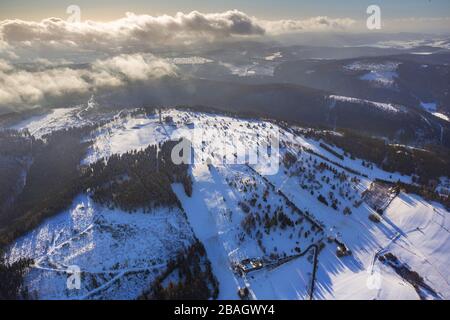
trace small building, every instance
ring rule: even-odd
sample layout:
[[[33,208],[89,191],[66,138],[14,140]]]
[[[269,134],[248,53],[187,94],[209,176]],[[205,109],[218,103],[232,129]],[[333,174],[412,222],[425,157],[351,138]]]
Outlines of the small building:
[[[249,272],[261,269],[263,267],[263,263],[261,259],[244,259],[236,265],[236,268],[239,273],[244,274],[248,273]]]
[[[339,243],[337,247],[336,254],[338,257],[342,257],[351,255],[351,251],[342,243]]]
[[[239,297],[244,300],[244,299],[248,299],[249,293],[249,289],[246,287],[242,287],[244,288],[239,288],[238,293]]]

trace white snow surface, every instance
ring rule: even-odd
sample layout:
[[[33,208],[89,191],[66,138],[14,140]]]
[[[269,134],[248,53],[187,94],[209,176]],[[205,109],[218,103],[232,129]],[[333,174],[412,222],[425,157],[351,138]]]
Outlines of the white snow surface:
[[[446,115],[437,111],[437,103],[435,102],[421,102],[421,107],[426,111],[432,114],[437,117],[450,122],[450,118]]]
[[[273,61],[277,59],[282,58],[283,56],[281,52],[275,52],[270,55],[266,56],[265,59],[267,61]]]
[[[362,99],[344,96],[334,95],[330,95],[329,98],[336,101],[346,102],[358,104],[366,104],[379,109],[382,110],[390,112],[398,112],[401,111],[392,104],[388,103],[384,103],[378,102]]]
[[[9,259],[13,261],[25,256],[37,258],[36,268],[26,277],[26,284],[38,291],[41,298],[131,298],[138,295],[144,282],[149,283],[176,250],[192,241],[193,233],[204,245],[214,273],[219,281],[219,299],[237,299],[237,289],[246,285],[252,299],[309,299],[313,269],[311,252],[274,268],[266,267],[242,276],[233,271],[232,265],[246,258],[268,258],[272,253],[281,256],[295,254],[295,247],[305,250],[308,245],[323,242],[325,246],[319,255],[313,299],[419,299],[416,290],[390,267],[378,261],[378,254],[392,252],[413,270],[419,273],[441,298],[450,299],[449,272],[447,267],[450,260],[448,213],[440,204],[427,202],[419,196],[401,193],[388,206],[378,224],[367,218],[376,212],[363,201],[358,207],[353,205],[376,178],[394,182],[400,180],[411,184],[411,177],[383,171],[375,165],[363,166],[362,161],[344,156],[343,160],[321,147],[319,141],[289,132],[267,121],[238,119],[227,116],[167,109],[162,112],[162,118],[171,117],[173,121],[160,123],[158,115],[151,116],[139,115],[117,117],[93,134],[93,147],[82,162],[91,163],[104,157],[137,149],[169,139],[192,138],[193,127],[202,129],[203,134],[193,141],[195,156],[200,160],[191,165],[190,170],[194,183],[192,198],[186,195],[181,185],[174,183],[173,188],[186,212],[187,221],[178,210],[162,209],[150,214],[111,211],[95,204],[86,196],[80,195],[69,210],[47,220],[35,230],[18,240],[11,248]],[[265,164],[224,163],[220,145],[231,144],[239,155],[246,147],[261,143],[270,131],[279,133],[280,150],[274,152],[282,159],[288,151],[298,159],[289,169],[281,160],[279,170],[271,175],[263,176]],[[324,233],[303,234],[313,226],[307,219],[286,228],[276,227],[267,232],[257,226],[249,235],[243,229],[242,222],[249,214],[261,217],[268,204],[272,213],[279,207],[293,222],[303,216],[292,210],[284,196],[297,207],[323,226]],[[71,264],[78,264],[90,272],[108,272],[100,284],[85,285],[81,293],[72,294],[64,291],[67,275],[61,271]],[[336,243],[327,241],[328,237],[337,238],[352,251],[352,255],[341,258],[336,257]],[[337,211],[317,200],[319,193],[330,201],[330,192],[336,200]],[[330,169],[317,169],[322,161],[342,175],[339,180]],[[244,212],[241,202],[249,202],[256,199],[249,213]],[[335,165],[307,151],[313,151],[340,165]],[[346,171],[342,166],[364,173],[366,177]],[[129,275],[135,268],[142,272],[138,278]],[[375,104],[376,107],[394,111],[395,107]],[[342,214],[346,206],[352,210],[350,215]],[[345,153],[337,147],[328,146],[340,154]],[[333,96],[336,100],[353,98]]]
[[[449,122],[450,122],[450,118],[446,115],[438,112],[433,112],[432,114],[437,117]]]
[[[107,158],[114,154],[122,154],[128,151],[142,149],[150,145],[154,145],[168,139],[163,126],[160,125],[158,116],[148,117],[143,115],[135,117],[128,115],[124,117],[116,117],[96,131],[93,136],[94,143],[92,147],[90,148],[86,157],[83,161],[83,164],[93,163],[101,158]]]
[[[225,67],[229,70],[231,74],[241,77],[265,76],[274,76],[275,66],[273,62],[277,57],[273,57],[272,60],[267,60],[266,58],[264,62],[254,62],[250,64],[241,65],[237,65],[225,62],[219,62],[219,64]]]
[[[395,80],[398,76],[397,69],[400,63],[396,62],[374,63],[361,61],[357,61],[343,67],[347,70],[358,71],[369,71],[360,77],[361,80],[371,81],[375,86],[388,87],[393,87],[395,84]]]
[[[72,126],[81,125],[79,119],[76,115],[78,108],[56,108],[52,109],[44,114],[31,117],[16,124],[11,128],[16,130],[20,130],[29,129],[30,134],[38,138],[42,137],[44,135],[54,131]]]
[[[12,262],[24,257],[33,258],[35,263],[25,279],[26,286],[37,299],[135,299],[145,290],[149,289],[149,283],[165,269],[167,262],[177,254],[180,249],[189,246],[193,241],[193,232],[179,209],[157,209],[150,213],[136,212],[131,214],[118,210],[111,210],[96,204],[87,195],[79,195],[69,209],[45,221],[33,231],[18,239],[10,249],[8,261]],[[69,266],[78,266],[82,273],[81,289],[70,290],[66,288]]]

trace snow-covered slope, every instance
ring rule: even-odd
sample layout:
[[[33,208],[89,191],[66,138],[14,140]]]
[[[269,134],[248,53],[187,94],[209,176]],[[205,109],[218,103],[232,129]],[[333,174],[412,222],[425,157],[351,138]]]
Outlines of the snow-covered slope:
[[[400,111],[396,107],[391,104],[387,103],[383,103],[377,102],[361,99],[343,96],[331,95],[329,97],[332,101],[336,101],[352,103],[356,105],[360,105],[363,104],[371,106],[369,107],[377,108],[384,111],[391,112],[398,112]]]
[[[27,285],[38,292],[39,298],[133,298],[146,288],[180,247],[187,246],[195,236],[204,244],[213,271],[219,282],[219,299],[238,299],[237,290],[245,286],[253,299],[418,299],[420,290],[393,268],[380,260],[381,256],[391,252],[411,271],[417,272],[436,295],[425,294],[426,298],[450,298],[448,262],[450,254],[447,217],[449,212],[438,204],[428,202],[416,195],[390,193],[390,189],[377,186],[376,179],[411,183],[411,177],[383,171],[375,165],[364,165],[360,159],[351,159],[341,150],[304,136],[300,133],[267,121],[238,119],[228,116],[170,109],[162,111],[161,117],[138,112],[115,117],[92,133],[93,144],[82,164],[92,163],[104,157],[137,149],[166,140],[184,137],[192,141],[194,153],[190,171],[193,181],[192,197],[188,197],[180,184],[172,186],[186,215],[177,209],[161,209],[149,214],[112,211],[93,203],[87,195],[81,195],[75,200],[72,208],[46,221],[34,231],[16,241],[9,251],[9,259],[14,260],[24,256],[36,258],[36,266],[26,278]],[[72,264],[80,265],[87,275],[80,292],[65,291],[66,274],[60,270]],[[272,135],[280,139],[277,148],[272,148],[270,155],[261,154],[262,161],[251,162],[245,151],[265,144]],[[385,206],[383,216],[378,215],[368,194],[367,189]],[[275,164],[279,169],[266,174],[270,157],[280,159]],[[343,247],[352,252],[348,255],[337,257],[337,250]],[[32,121],[26,127],[40,126]],[[250,259],[252,267],[247,269]]]
[[[78,118],[76,116],[78,108],[60,108],[56,109],[53,109],[41,115],[31,117],[31,118],[22,121],[14,125],[11,129],[20,130],[28,129],[31,134],[37,137],[41,137],[46,134],[59,129],[78,124],[81,125]]]
[[[181,211],[177,209],[160,209],[148,214],[140,212],[129,213],[118,210],[113,210],[97,205],[87,195],[80,195],[75,199],[71,208],[44,222],[34,231],[18,239],[10,250],[9,257],[10,263],[22,257],[34,258],[35,263],[31,271],[26,277],[26,284],[33,295],[40,299],[134,299],[148,288],[148,284],[165,269],[167,262],[176,255],[181,248],[188,247],[193,241],[193,234],[189,225]],[[82,273],[81,290],[67,290],[66,284],[71,266],[79,267]]]

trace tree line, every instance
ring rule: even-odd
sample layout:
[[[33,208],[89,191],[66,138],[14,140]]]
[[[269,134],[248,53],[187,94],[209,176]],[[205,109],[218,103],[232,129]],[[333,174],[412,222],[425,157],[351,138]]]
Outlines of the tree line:
[[[126,153],[113,155],[107,159],[102,159],[82,169],[84,173],[83,179],[85,188],[90,190],[92,199],[101,204],[131,212],[142,207],[148,211],[156,207],[163,206],[174,207],[172,206],[182,207],[171,186],[174,183],[182,183],[188,196],[192,194],[192,181],[188,171],[188,164],[175,165],[171,159],[172,148],[180,141],[167,141],[156,145],[152,145],[143,150],[138,151],[134,150]]]
[[[179,252],[176,258],[169,261],[166,269],[153,283],[148,291],[141,295],[140,299],[147,300],[147,299],[156,300],[202,300],[217,299],[219,291],[219,283],[214,275],[204,247],[202,243],[197,240],[189,247]],[[174,279],[164,285],[165,280],[170,277]]]

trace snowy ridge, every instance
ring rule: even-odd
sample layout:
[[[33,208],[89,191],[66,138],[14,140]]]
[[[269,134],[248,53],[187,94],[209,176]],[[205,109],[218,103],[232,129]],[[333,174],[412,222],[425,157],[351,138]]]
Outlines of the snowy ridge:
[[[394,106],[394,105],[387,103],[376,102],[368,100],[350,97],[334,95],[330,95],[329,98],[335,101],[346,102],[357,104],[366,104],[384,111],[393,112],[395,113],[401,111]]]
[[[39,138],[51,132],[67,127],[78,125],[82,125],[76,115],[79,108],[56,108],[58,109],[53,109],[46,113],[42,115],[34,116],[28,119],[22,121],[12,127],[12,129],[21,130],[28,129],[31,134],[36,137]]]
[[[421,102],[420,107],[421,105],[422,109],[439,118],[446,121],[450,122],[450,118],[446,115],[437,111],[437,104],[434,102]]]
[[[238,299],[237,290],[245,286],[253,299],[420,299],[418,293],[408,281],[378,259],[380,255],[390,252],[424,278],[425,283],[435,290],[437,296],[425,296],[430,299],[450,299],[449,272],[447,266],[450,261],[448,211],[438,204],[428,202],[418,196],[402,193],[393,195],[381,188],[379,197],[388,199],[383,216],[379,215],[371,203],[365,200],[364,194],[377,180],[410,182],[412,177],[384,171],[372,164],[364,165],[360,159],[352,159],[338,148],[302,135],[301,131],[284,129],[269,121],[247,120],[221,115],[169,109],[161,111],[161,123],[158,114],[148,115],[138,112],[114,118],[92,134],[93,146],[82,163],[92,163],[104,157],[137,149],[169,139],[197,137],[192,142],[197,161],[189,167],[193,182],[193,196],[188,197],[180,184],[174,184],[173,188],[187,217],[178,209],[161,209],[149,214],[137,213],[131,214],[98,206],[85,195],[80,195],[69,210],[47,220],[32,232],[18,240],[10,249],[9,258],[12,262],[22,257],[35,257],[36,265],[25,281],[44,298],[135,298],[154,279],[177,250],[191,243],[195,235],[204,245],[214,273],[219,282],[219,299]],[[225,163],[220,144],[228,144],[240,155],[246,147],[261,144],[270,132],[279,135],[279,170],[273,175],[264,175],[264,164]],[[91,274],[79,293],[67,293],[64,288],[67,275],[61,271],[71,264],[80,264]],[[330,96],[332,100],[368,104],[387,112],[399,112],[395,106],[355,98]],[[244,273],[237,267],[247,259],[257,259],[262,267]],[[352,252],[349,256],[337,257],[340,243]],[[314,262],[314,250],[306,251],[311,244],[320,247],[316,269]],[[197,128],[202,132],[201,136],[192,135]],[[378,217],[379,223],[371,221],[370,216]]]

